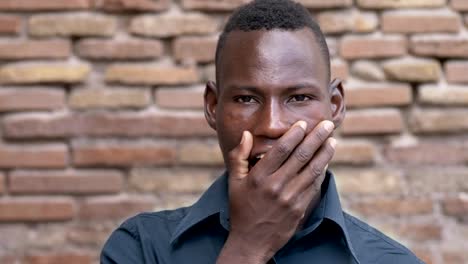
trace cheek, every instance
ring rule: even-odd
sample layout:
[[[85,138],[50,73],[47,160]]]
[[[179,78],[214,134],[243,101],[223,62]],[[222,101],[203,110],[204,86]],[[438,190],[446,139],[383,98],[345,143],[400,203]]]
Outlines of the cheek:
[[[221,148],[225,151],[229,151],[238,145],[241,139],[243,131],[247,130],[251,131],[252,123],[256,123],[254,121],[253,115],[247,111],[230,110],[226,107],[225,111],[219,111],[220,115],[217,120],[217,126],[218,136],[220,140]]]
[[[331,112],[327,105],[322,103],[318,103],[308,106],[307,108],[299,109],[293,109],[295,110],[290,112],[294,117],[294,122],[301,120],[306,121],[308,125],[308,130],[312,130],[316,125],[322,121],[326,120],[330,120],[332,119]]]

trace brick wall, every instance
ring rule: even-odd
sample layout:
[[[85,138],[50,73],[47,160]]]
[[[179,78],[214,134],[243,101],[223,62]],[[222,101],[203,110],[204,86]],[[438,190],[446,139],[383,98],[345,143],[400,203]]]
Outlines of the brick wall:
[[[124,219],[140,211],[175,207],[192,203],[223,168],[215,136],[205,123],[202,111],[203,83],[214,75],[213,60],[217,34],[230,11],[244,0],[0,0],[0,263],[95,263],[101,246],[112,230]],[[345,207],[402,241],[429,263],[468,263],[468,59],[468,0],[301,0],[316,16],[327,36],[332,56],[333,75],[346,79],[347,118],[339,132],[339,146],[333,165]]]

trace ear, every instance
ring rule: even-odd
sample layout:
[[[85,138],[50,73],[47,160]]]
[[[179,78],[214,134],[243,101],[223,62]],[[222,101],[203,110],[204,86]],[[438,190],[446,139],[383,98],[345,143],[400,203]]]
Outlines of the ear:
[[[216,111],[218,96],[217,92],[218,92],[216,85],[213,81],[209,81],[206,85],[204,93],[204,111],[205,117],[210,127],[216,130]]]
[[[335,126],[335,127],[339,127],[343,121],[345,117],[346,113],[346,109],[344,93],[343,85],[341,80],[339,79],[334,79],[330,84],[329,91],[330,89],[330,98],[332,117],[332,121],[334,122]]]

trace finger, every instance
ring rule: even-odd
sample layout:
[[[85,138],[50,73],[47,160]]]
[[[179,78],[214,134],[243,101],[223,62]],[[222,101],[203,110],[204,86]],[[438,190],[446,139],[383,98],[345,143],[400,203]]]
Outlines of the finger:
[[[336,139],[330,137],[317,152],[317,153],[307,166],[295,177],[289,182],[285,185],[284,190],[285,199],[294,199],[297,197],[303,196],[303,194],[307,192],[311,192],[320,193],[322,183],[325,177],[325,173],[329,163],[333,156],[336,148]]]
[[[228,168],[233,177],[243,178],[243,177],[247,176],[249,168],[248,169],[249,161],[248,162],[253,145],[253,137],[249,131],[243,131],[242,138],[238,146],[231,150],[229,154]]]
[[[300,171],[314,156],[319,149],[323,146],[332,133],[334,129],[334,124],[330,121],[326,120],[319,123],[307,136],[300,145],[296,147],[290,158],[286,161],[284,165],[282,166],[281,171],[293,172],[296,173]]]
[[[290,155],[296,147],[304,138],[306,134],[307,124],[305,121],[298,121],[279,139],[265,155],[252,169],[252,174],[262,177],[274,173],[284,162]]]

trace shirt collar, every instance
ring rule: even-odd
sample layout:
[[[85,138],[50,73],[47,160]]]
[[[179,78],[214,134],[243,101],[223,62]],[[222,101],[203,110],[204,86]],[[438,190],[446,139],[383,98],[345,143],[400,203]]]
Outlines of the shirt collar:
[[[229,206],[228,199],[228,176],[226,171],[214,182],[195,204],[188,209],[188,212],[178,225],[172,235],[170,243],[174,243],[179,237],[189,229],[198,223],[215,214],[219,214],[221,223],[224,228],[228,229],[228,222],[227,224]],[[359,263],[346,226],[344,216],[334,178],[333,174],[328,171],[322,189],[323,195],[318,207],[315,209],[312,217],[317,217],[321,219],[327,219],[332,221],[340,227],[344,235],[345,240],[349,250],[356,262]],[[303,231],[307,234],[314,230],[306,227]]]

